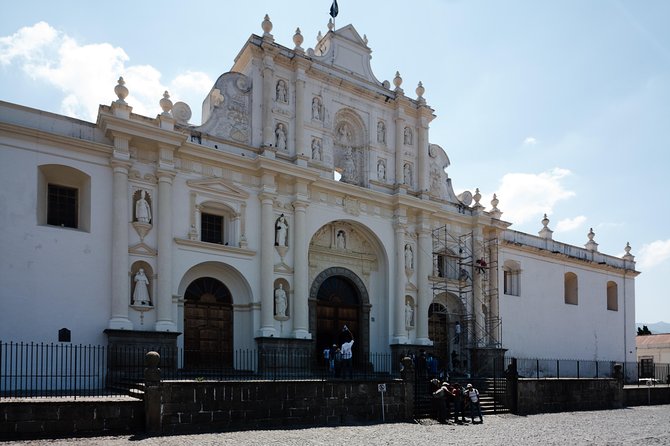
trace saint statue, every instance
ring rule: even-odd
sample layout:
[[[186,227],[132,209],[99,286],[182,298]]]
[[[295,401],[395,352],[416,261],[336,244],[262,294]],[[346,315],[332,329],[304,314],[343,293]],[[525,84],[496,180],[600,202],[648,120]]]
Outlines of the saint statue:
[[[408,244],[406,244],[404,253],[405,257],[405,268],[410,270],[413,269],[413,254],[412,247]]]
[[[383,121],[379,121],[377,127],[377,142],[383,144],[387,143],[386,142],[386,131],[385,126]]]
[[[288,223],[284,214],[280,214],[282,215],[277,219],[275,226],[276,231],[275,246],[288,246],[287,241]]]
[[[412,132],[410,128],[409,127],[405,127],[404,132],[404,144],[407,145],[411,145],[412,143]]]
[[[412,174],[410,164],[405,164],[403,169],[404,177],[404,184],[411,186],[412,184]]]
[[[284,150],[286,149],[287,138],[286,133],[284,129],[284,125],[280,123],[279,123],[276,128],[275,134],[276,138],[276,144],[275,144],[277,149]]]
[[[322,150],[320,141],[318,139],[314,138],[312,141],[312,146],[311,144],[312,152],[312,159],[313,159],[317,161],[322,161]]]
[[[321,105],[320,101],[318,97],[314,97],[312,103],[312,118],[316,120],[321,120]]]
[[[409,302],[406,302],[405,311],[405,321],[406,327],[412,327],[413,325],[413,317],[414,311],[412,307]]]
[[[286,293],[283,289],[283,284],[280,283],[278,288],[276,288],[274,293],[275,303],[275,315],[279,317],[286,317],[287,304],[287,300]]]
[[[341,230],[337,232],[336,241],[336,247],[339,249],[346,249],[346,236],[344,231],[342,230]]]
[[[380,160],[381,161],[378,161],[377,169],[378,177],[379,180],[385,180],[386,178],[386,168],[384,162]]]
[[[148,289],[149,281],[145,273],[143,268],[140,268],[134,277],[135,287],[133,294],[133,304],[146,305],[150,305],[150,299]]]
[[[285,81],[281,80],[280,79],[277,83],[276,88],[276,101],[285,103],[288,102],[287,99],[287,89]]]
[[[356,169],[351,148],[347,147],[344,154],[343,161],[343,169],[341,179],[343,182],[352,183],[356,183]]]
[[[136,221],[143,223],[151,223],[151,211],[150,206],[148,202],[145,198],[146,191],[142,190],[140,198],[137,201],[135,207]]]

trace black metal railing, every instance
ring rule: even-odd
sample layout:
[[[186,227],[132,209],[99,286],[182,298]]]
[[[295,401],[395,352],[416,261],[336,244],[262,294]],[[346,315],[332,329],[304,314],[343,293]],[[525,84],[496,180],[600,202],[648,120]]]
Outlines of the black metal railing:
[[[640,362],[626,362],[585,360],[548,359],[528,358],[516,358],[517,373],[520,378],[546,379],[555,378],[615,378],[618,365],[625,384],[630,385],[646,385],[650,383],[654,385],[664,384],[670,386],[670,364],[644,364]],[[508,367],[512,358],[506,357],[504,366]]]
[[[344,361],[338,361],[331,364],[309,349],[255,349],[214,352],[195,351],[166,347],[149,348],[141,346],[108,346],[11,342],[0,344],[0,398],[75,397],[127,394],[130,388],[141,389],[144,381],[145,355],[150,350],[158,351],[161,357],[159,366],[163,380],[189,379],[194,380],[322,380],[352,379],[363,380],[386,380],[400,377],[389,353],[355,354],[350,364]]]

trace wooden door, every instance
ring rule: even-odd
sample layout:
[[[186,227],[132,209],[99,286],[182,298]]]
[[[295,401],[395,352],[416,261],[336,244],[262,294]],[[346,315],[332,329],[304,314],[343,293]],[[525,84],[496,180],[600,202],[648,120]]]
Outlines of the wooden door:
[[[316,343],[317,353],[334,344],[340,345],[348,340],[349,335],[343,331],[343,326],[347,326],[353,335],[355,340],[363,338],[360,332],[360,300],[357,288],[345,277],[333,276],[324,281],[317,294],[317,335]],[[354,342],[354,356],[360,350]]]
[[[190,284],[185,295],[184,314],[184,334],[185,366],[189,368],[219,368],[232,366],[233,348],[233,322],[232,299],[230,293],[223,283],[213,278],[201,278]]]

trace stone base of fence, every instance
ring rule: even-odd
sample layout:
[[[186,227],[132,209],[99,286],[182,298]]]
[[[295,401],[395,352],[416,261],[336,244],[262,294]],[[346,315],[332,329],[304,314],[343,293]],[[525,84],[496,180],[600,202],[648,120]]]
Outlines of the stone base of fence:
[[[624,394],[619,380],[606,378],[594,379],[549,378],[547,379],[517,379],[517,402],[516,413],[522,415],[542,413],[588,410],[614,409],[624,407]]]
[[[141,432],[144,428],[145,413],[142,401],[134,400],[104,400],[100,398],[96,398],[89,401],[58,401],[50,399],[0,403],[0,439],[35,438],[44,437],[122,434]]]

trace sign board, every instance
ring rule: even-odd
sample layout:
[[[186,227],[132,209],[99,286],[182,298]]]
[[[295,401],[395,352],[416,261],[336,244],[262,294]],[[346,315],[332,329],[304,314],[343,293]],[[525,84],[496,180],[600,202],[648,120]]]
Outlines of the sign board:
[[[386,384],[378,384],[378,391],[381,392],[386,392]]]

